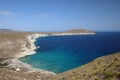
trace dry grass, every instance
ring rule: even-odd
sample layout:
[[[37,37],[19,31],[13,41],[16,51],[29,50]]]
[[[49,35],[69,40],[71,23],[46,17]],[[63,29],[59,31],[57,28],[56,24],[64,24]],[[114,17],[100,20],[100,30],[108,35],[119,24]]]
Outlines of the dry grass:
[[[27,42],[26,35],[33,34],[33,32],[2,32],[4,33],[0,33],[0,59],[6,59],[15,57],[15,56],[21,52],[21,47],[23,44],[27,44]]]
[[[5,33],[0,33],[0,80],[49,80],[51,76],[52,78],[53,74],[46,73],[38,72],[40,71],[27,73],[21,72],[17,72],[13,70],[6,67],[8,65],[5,63],[4,62],[5,59],[10,59],[15,57],[15,56],[20,54],[22,45],[25,44],[27,44],[28,43],[26,37],[26,35],[33,34],[33,32],[3,32]]]
[[[13,32],[10,32],[6,33],[0,33],[0,58],[2,59],[11,58],[15,56],[16,54],[20,52],[21,46],[25,41],[26,39],[25,34],[27,33]]]
[[[52,80],[120,80],[120,52],[115,54],[114,54],[103,57],[96,59],[93,61],[87,64],[75,69],[62,73],[54,77]]]
[[[46,74],[38,72],[24,73],[19,72],[11,71],[5,68],[0,68],[0,80],[48,80],[54,75],[50,74],[46,75]]]

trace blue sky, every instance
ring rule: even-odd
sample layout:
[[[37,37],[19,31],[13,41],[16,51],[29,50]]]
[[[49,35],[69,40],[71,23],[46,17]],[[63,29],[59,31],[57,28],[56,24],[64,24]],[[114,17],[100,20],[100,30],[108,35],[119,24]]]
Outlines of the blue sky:
[[[120,0],[0,0],[0,28],[6,28],[18,30],[31,31],[62,31],[75,28],[81,28],[96,31],[120,31]]]

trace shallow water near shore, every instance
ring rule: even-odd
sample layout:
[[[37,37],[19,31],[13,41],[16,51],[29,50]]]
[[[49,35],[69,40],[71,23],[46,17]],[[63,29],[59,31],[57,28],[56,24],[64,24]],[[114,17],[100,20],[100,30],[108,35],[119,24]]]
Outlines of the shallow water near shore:
[[[50,36],[38,38],[35,44],[37,45],[35,46],[39,46],[41,47],[36,50],[37,53],[33,55],[28,56],[20,59],[20,60],[33,66],[33,67],[42,69],[50,71],[57,73],[59,73],[75,68],[85,64],[89,62],[98,57],[110,54],[116,52],[120,51],[120,32],[99,32],[95,35],[84,35],[60,36]]]

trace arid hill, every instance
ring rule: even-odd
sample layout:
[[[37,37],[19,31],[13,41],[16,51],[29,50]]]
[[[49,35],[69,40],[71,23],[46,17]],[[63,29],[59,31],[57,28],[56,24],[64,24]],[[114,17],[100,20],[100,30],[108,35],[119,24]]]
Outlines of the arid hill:
[[[89,35],[87,34],[91,35],[96,33],[95,32],[83,29],[70,29],[72,30],[68,30],[63,32],[50,32],[47,34],[52,35]]]
[[[93,33],[95,32],[83,29],[72,29],[64,32],[69,33]]]
[[[15,68],[12,68],[8,67],[8,63],[6,63],[6,60],[11,60],[15,58],[16,58],[16,56],[20,54],[22,45],[25,44],[26,44],[27,47],[28,45],[28,41],[27,43],[26,35],[34,34],[35,33],[23,32],[4,32],[0,33],[0,80],[41,80],[39,79],[44,80],[48,80],[54,75],[47,73],[43,73],[39,71],[31,72],[26,72],[16,71]]]
[[[120,80],[120,52],[106,56],[101,57],[96,59],[89,63],[78,68],[71,70],[68,71],[63,73],[59,74],[52,79],[53,80]]]
[[[20,52],[21,46],[25,41],[26,43],[25,39],[26,40],[24,33],[13,32],[9,32],[5,33],[7,32],[3,32],[1,33],[0,34],[0,58],[4,59],[8,58],[12,58],[13,57],[18,53]]]

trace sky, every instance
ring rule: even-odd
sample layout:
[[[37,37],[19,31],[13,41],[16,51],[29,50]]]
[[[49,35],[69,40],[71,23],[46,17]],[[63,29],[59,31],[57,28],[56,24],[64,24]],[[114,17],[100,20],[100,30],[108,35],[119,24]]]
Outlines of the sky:
[[[94,31],[120,31],[120,0],[0,0],[0,28],[5,28],[17,30],[28,31],[63,31],[75,28],[79,28],[86,29]]]

